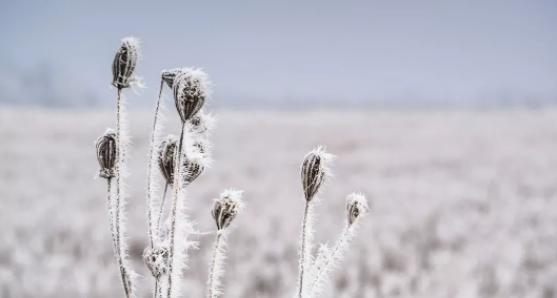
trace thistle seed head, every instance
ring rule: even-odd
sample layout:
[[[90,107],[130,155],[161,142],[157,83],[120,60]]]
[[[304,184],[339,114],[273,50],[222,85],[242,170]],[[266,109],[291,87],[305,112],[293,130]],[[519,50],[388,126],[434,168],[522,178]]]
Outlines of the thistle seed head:
[[[117,157],[117,150],[116,133],[112,129],[108,129],[102,136],[97,139],[96,148],[97,153],[97,157],[100,167],[99,176],[105,178],[111,178],[115,176],[115,168]]]
[[[162,80],[166,83],[168,87],[172,89],[173,87],[174,82],[177,75],[182,72],[182,68],[172,68],[174,69],[164,70],[163,69],[161,76]]]
[[[326,176],[330,175],[329,164],[333,156],[330,154],[325,152],[323,148],[319,146],[306,155],[302,164],[301,171],[302,184],[306,201],[311,201],[321,186]]]
[[[216,224],[218,231],[221,231],[229,226],[231,222],[240,211],[243,207],[243,203],[241,199],[242,195],[242,191],[236,190],[227,190],[221,193],[219,198],[215,199],[213,207],[211,212]]]
[[[201,70],[197,69],[185,68],[174,77],[173,90],[176,107],[182,121],[185,122],[191,119],[202,107],[208,97],[210,92],[209,87],[209,82],[206,74]]]
[[[176,152],[177,144],[176,136],[170,135],[160,144],[159,149],[159,153],[158,162],[161,172],[165,179],[168,184],[172,184],[174,180],[174,160]]]
[[[127,88],[134,79],[133,75],[136,68],[138,58],[138,54],[139,50],[138,42],[135,38],[131,37],[127,37],[122,40],[121,45],[117,52],[113,61],[112,68],[113,78],[112,85],[118,89]]]
[[[151,248],[147,247],[144,251],[143,255],[143,259],[146,265],[154,277],[157,279],[164,275],[168,272],[169,262],[169,252],[167,248],[160,247],[158,248]]]
[[[352,193],[347,196],[346,201],[347,214],[348,224],[351,225],[359,218],[368,212],[369,208],[366,199],[364,195],[359,193]]]

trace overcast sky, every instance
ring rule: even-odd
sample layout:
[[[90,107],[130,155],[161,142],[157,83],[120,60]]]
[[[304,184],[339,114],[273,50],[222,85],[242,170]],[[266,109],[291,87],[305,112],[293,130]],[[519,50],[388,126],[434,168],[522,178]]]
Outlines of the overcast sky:
[[[120,1],[0,1],[0,102],[39,102],[43,104],[109,104],[112,100],[110,65],[121,38],[130,35],[140,38],[143,48],[139,71],[147,86],[136,99],[144,104],[150,104],[158,86],[160,69],[180,66],[200,66],[209,73],[215,85],[215,101],[232,105],[246,104],[337,104],[402,103],[461,103],[489,101],[557,101],[557,1],[515,0],[499,1],[295,1]]]

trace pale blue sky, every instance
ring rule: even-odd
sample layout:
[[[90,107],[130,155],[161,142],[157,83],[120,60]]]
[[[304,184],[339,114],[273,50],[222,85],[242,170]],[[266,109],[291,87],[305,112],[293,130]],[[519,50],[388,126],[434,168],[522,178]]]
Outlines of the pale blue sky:
[[[148,87],[136,99],[144,104],[150,104],[157,87],[161,69],[179,66],[203,66],[215,83],[215,104],[289,105],[306,104],[312,105],[339,104],[411,103],[415,104],[550,101],[557,102],[557,1],[274,1],[178,1],[174,2],[136,1],[2,1],[0,11],[0,102],[55,104],[110,104],[112,100],[110,64],[121,37],[132,35],[142,39],[143,57],[139,70]]]

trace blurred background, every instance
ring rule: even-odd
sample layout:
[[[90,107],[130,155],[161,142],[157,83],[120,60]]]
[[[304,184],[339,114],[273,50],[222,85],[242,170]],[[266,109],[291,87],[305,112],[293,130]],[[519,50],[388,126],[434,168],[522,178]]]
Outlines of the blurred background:
[[[206,109],[218,119],[214,137],[214,164],[191,188],[191,214],[202,231],[214,229],[209,210],[219,191],[231,187],[244,189],[247,207],[231,234],[224,286],[226,297],[290,297],[296,288],[297,244],[303,205],[299,168],[303,155],[320,143],[337,156],[334,177],[323,190],[316,220],[316,241],[332,243],[345,222],[344,197],[353,190],[367,194],[372,208],[345,260],[335,273],[327,297],[557,297],[557,108],[557,1],[423,1],[294,1],[268,2],[120,1],[116,2],[42,1],[0,2],[0,241],[0,297],[123,297],[112,252],[105,205],[106,182],[96,178],[98,171],[94,147],[95,139],[115,122],[115,91],[110,85],[112,60],[122,37],[133,35],[141,40],[141,59],[137,72],[146,87],[126,91],[132,140],[129,212],[130,252],[136,269],[142,276],[141,297],[148,297],[152,281],[140,258],[147,241],[145,194],[147,154],[152,112],[162,69],[184,66],[202,67],[214,83],[214,94]],[[192,252],[192,261],[184,279],[190,297],[203,297],[212,238],[199,235],[200,249]],[[165,89],[165,134],[180,132],[170,93]]]

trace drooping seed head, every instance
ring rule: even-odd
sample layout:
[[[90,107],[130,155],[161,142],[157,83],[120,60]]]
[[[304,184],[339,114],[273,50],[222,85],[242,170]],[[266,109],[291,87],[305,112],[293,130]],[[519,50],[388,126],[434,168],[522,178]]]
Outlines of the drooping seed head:
[[[218,231],[220,231],[228,227],[232,221],[240,211],[243,207],[243,203],[241,199],[242,195],[242,191],[234,190],[227,190],[222,193],[218,199],[215,199],[213,207],[211,212],[216,224]]]
[[[359,218],[368,212],[369,208],[366,199],[364,195],[359,193],[352,193],[347,196],[346,201],[347,214],[348,224],[351,225]]]
[[[164,70],[163,69],[161,76],[162,80],[166,83],[168,87],[172,89],[173,87],[174,82],[177,75],[182,72],[182,68],[172,68],[174,69]]]
[[[136,68],[139,52],[139,48],[137,39],[131,37],[127,37],[122,40],[121,45],[116,54],[113,61],[112,68],[113,78],[112,85],[119,89],[125,88],[129,87],[131,82],[134,81],[134,72]]]
[[[97,139],[96,148],[97,157],[100,167],[99,176],[105,178],[111,178],[115,176],[115,168],[117,157],[117,149],[116,134],[112,129],[108,129],[102,136]]]
[[[182,121],[183,122],[190,120],[203,106],[210,93],[209,86],[210,84],[206,73],[199,69],[185,68],[174,77],[173,90],[176,107]]]
[[[158,162],[160,170],[165,179],[168,184],[172,184],[174,177],[174,163],[177,145],[177,141],[175,136],[169,135],[161,144],[159,147],[159,151]]]
[[[157,279],[164,275],[168,272],[169,262],[169,252],[167,248],[162,247],[158,247],[152,248],[148,247],[144,250],[143,257],[144,262],[154,277]]]
[[[302,164],[301,171],[302,184],[304,192],[305,198],[308,202],[311,201],[323,183],[326,176],[330,175],[329,164],[333,156],[330,154],[325,152],[323,148],[319,146],[306,155]]]

